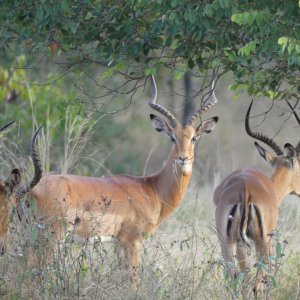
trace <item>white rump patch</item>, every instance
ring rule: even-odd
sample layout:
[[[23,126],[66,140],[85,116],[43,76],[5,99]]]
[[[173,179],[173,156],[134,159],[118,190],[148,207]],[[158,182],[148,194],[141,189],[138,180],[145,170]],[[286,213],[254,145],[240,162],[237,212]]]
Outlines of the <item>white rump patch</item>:
[[[111,236],[95,236],[90,239],[92,243],[93,242],[98,241],[104,243],[113,242],[115,239],[115,237]]]

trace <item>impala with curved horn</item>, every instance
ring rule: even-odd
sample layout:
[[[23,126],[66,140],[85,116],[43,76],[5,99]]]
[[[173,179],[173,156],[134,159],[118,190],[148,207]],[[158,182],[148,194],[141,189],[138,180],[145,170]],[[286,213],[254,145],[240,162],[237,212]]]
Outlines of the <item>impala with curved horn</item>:
[[[251,130],[249,123],[249,116],[252,105],[252,101],[246,115],[245,124],[245,128],[248,135],[268,145],[276,153],[273,154],[267,151],[256,142],[254,142],[260,156],[273,167],[274,171],[271,179],[259,169],[255,168],[246,168],[232,173],[221,182],[215,190],[214,195],[214,202],[216,206],[215,217],[216,225],[223,257],[227,264],[232,276],[236,274],[237,270],[234,266],[234,258],[233,249],[236,245],[236,256],[241,272],[246,272],[247,266],[247,252],[250,248],[250,242],[254,241],[258,260],[264,260],[265,263],[269,263],[268,256],[269,258],[271,247],[271,235],[276,226],[278,215],[278,210],[281,203],[288,194],[295,194],[300,196],[300,141],[295,148],[290,144],[284,144],[285,156],[281,149],[273,140],[262,134]],[[258,277],[254,289],[255,293],[262,290],[261,280],[263,276],[262,272]],[[300,126],[299,118],[293,108],[293,112]]]
[[[9,177],[4,182],[0,182],[0,254],[4,254],[6,250],[6,240],[9,222],[9,218],[11,207],[10,202],[16,207],[16,198],[14,192],[19,193],[24,190],[24,187],[19,187],[21,179],[21,175],[19,169],[13,169]],[[34,135],[32,139],[31,150],[31,156],[33,160],[35,170],[36,170],[34,178],[29,186],[32,188],[36,185],[41,177],[41,173],[39,170],[41,169],[38,157],[37,158],[35,147],[35,142],[38,134],[40,130],[40,127]],[[9,126],[12,122],[9,124],[4,126],[0,130]]]
[[[53,226],[57,239],[63,238],[65,225],[77,236],[86,240],[93,236],[112,236],[118,239],[129,261],[130,277],[133,287],[137,286],[137,269],[140,242],[148,233],[152,234],[163,220],[179,205],[186,191],[192,173],[195,151],[195,144],[201,135],[210,133],[214,128],[219,118],[214,117],[202,122],[196,128],[194,125],[196,117],[200,117],[201,113],[216,104],[217,100],[214,96],[209,99],[202,109],[197,112],[185,126],[181,126],[173,114],[161,105],[156,103],[157,97],[157,88],[154,78],[152,78],[155,94],[149,105],[167,119],[167,121],[151,113],[150,118],[154,127],[157,131],[166,135],[171,140],[172,144],[167,160],[159,172],[151,176],[139,177],[124,175],[115,175],[107,177],[90,177],[66,174],[52,175],[43,176],[40,182],[29,192],[36,203],[37,215],[46,220]],[[18,196],[19,199],[25,193],[21,192]]]
[[[8,200],[7,202],[8,194],[17,186],[19,182],[16,180],[16,170],[13,170],[10,175],[8,179],[4,181],[0,181],[0,253],[1,255],[5,252],[6,248],[6,239],[8,224]],[[13,121],[9,123],[5,125],[4,125],[0,128],[0,132],[4,131],[7,128],[15,122],[16,121]]]

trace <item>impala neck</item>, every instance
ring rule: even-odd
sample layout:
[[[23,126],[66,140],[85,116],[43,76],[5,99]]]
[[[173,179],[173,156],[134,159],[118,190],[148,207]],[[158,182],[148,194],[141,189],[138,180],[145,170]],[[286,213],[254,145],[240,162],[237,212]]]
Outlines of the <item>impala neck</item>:
[[[156,186],[155,186],[157,194],[161,203],[160,222],[164,220],[181,202],[185,194],[187,187],[189,183],[192,172],[192,168],[188,174],[183,174],[181,170],[177,164],[171,152],[168,158],[163,167],[157,174],[153,176],[155,178]]]
[[[280,206],[282,202],[287,195],[291,193],[292,190],[291,185],[291,179],[292,174],[287,169],[283,168],[279,169],[276,169],[271,178],[272,182],[273,182],[274,188],[276,195],[278,206]]]

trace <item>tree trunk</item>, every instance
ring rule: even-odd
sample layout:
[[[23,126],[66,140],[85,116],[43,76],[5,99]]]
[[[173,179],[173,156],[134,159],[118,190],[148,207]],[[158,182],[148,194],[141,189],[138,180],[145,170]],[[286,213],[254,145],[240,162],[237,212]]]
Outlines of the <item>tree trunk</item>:
[[[195,107],[194,102],[194,100],[192,96],[192,77],[190,73],[188,72],[186,72],[184,78],[184,85],[185,97],[184,101],[183,118],[183,124],[185,124],[188,122],[189,118],[194,111]]]

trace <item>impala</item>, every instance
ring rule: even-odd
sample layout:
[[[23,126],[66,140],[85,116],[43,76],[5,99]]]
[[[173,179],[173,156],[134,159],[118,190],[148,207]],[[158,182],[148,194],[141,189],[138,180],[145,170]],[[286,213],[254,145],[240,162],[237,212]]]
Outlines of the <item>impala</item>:
[[[214,128],[219,118],[214,117],[202,122],[198,126],[194,126],[203,111],[207,111],[210,107],[216,104],[217,100],[212,89],[210,98],[206,101],[205,105],[192,115],[187,124],[181,126],[173,114],[161,105],[156,103],[157,97],[157,87],[153,77],[152,81],[155,91],[154,96],[148,105],[167,119],[167,121],[150,113],[150,118],[155,129],[168,137],[171,141],[172,145],[166,161],[159,172],[151,176],[139,177],[124,175],[115,175],[107,177],[90,177],[74,175],[49,175],[43,176],[39,183],[29,193],[36,203],[37,215],[49,221],[54,229],[57,239],[61,239],[67,234],[66,227],[78,238],[86,240],[93,236],[103,237],[111,236],[117,238],[124,251],[129,263],[130,278],[133,288],[137,287],[137,268],[139,252],[139,247],[143,238],[149,234],[153,234],[161,222],[180,204],[186,191],[191,176],[195,153],[195,144],[202,135],[210,133]],[[26,188],[16,194],[19,200],[29,190]]]
[[[18,207],[18,203],[16,195],[23,194],[27,192],[36,185],[42,176],[41,170],[41,166],[35,148],[35,142],[38,134],[41,128],[41,126],[33,136],[31,146],[31,156],[33,160],[35,172],[35,175],[30,184],[23,186],[19,186],[21,179],[21,175],[19,169],[14,169],[12,170],[9,178],[3,182],[0,182],[0,254],[4,254],[6,250],[6,239],[8,230],[10,211],[16,207]]]
[[[6,248],[6,239],[8,226],[9,216],[9,200],[10,196],[13,192],[20,182],[20,174],[18,169],[14,169],[13,171],[12,169],[10,176],[4,181],[0,181],[0,253],[1,255],[5,252]],[[0,128],[0,132],[4,131],[7,128],[15,122],[13,121],[5,125]]]
[[[236,256],[241,272],[246,272],[247,266],[247,251],[250,247],[250,242],[254,241],[258,260],[264,260],[267,264],[271,248],[271,235],[275,228],[278,216],[278,210],[281,203],[288,194],[293,194],[300,195],[300,171],[299,167],[300,161],[300,141],[295,148],[290,144],[285,144],[284,148],[286,155],[281,149],[273,140],[262,134],[251,130],[249,123],[249,116],[252,105],[252,101],[246,115],[245,124],[245,128],[248,135],[264,143],[274,150],[275,154],[268,152],[256,142],[254,142],[260,156],[269,164],[274,168],[273,174],[270,178],[259,169],[255,168],[245,168],[234,172],[227,177],[219,184],[214,193],[214,202],[216,206],[215,217],[217,230],[223,257],[226,262],[232,276],[236,274],[237,271],[234,266],[234,258],[233,249],[236,245]],[[257,292],[262,286],[260,281],[263,276],[261,273],[257,280],[254,291]],[[300,122],[296,112],[293,110],[295,117],[300,125]]]

